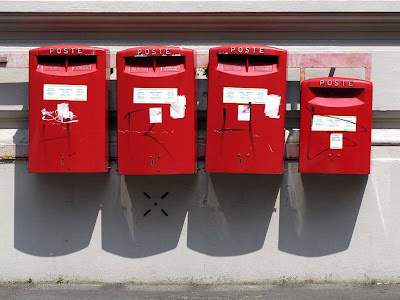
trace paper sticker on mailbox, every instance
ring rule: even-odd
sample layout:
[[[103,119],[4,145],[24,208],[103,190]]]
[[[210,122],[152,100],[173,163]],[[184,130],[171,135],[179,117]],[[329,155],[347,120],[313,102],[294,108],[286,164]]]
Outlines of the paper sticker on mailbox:
[[[356,128],[357,118],[356,116],[345,116],[325,115],[314,115],[312,121],[312,126],[311,131],[339,131],[352,132],[356,132]]]

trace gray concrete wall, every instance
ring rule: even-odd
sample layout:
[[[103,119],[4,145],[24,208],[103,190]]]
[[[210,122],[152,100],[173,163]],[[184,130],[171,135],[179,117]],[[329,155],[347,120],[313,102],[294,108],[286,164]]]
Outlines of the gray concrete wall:
[[[282,47],[293,53],[357,52],[372,53],[372,80],[374,84],[374,120],[371,175],[302,175],[297,173],[297,160],[286,160],[284,175],[256,175],[208,174],[204,172],[204,163],[201,159],[197,175],[157,176],[117,176],[115,160],[109,174],[29,174],[26,159],[0,161],[0,281],[56,281],[59,277],[72,281],[84,281],[162,283],[256,283],[270,281],[348,281],[369,282],[376,280],[400,282],[400,263],[399,212],[400,138],[400,84],[400,44],[398,28],[400,17],[394,14],[389,25],[385,15],[378,15],[378,22],[369,13],[356,19],[351,27],[342,27],[347,21],[332,12],[332,21],[316,16],[303,23],[300,30],[296,30],[295,21],[289,28],[278,22],[280,32],[261,20],[262,30],[255,23],[243,31],[237,29],[212,29],[216,18],[210,16],[208,25],[199,31],[194,24],[188,25],[190,30],[167,28],[161,24],[122,31],[116,20],[110,23],[110,29],[100,33],[86,24],[84,15],[72,30],[71,20],[54,15],[44,25],[39,22],[44,15],[22,15],[17,11],[13,18],[0,14],[4,27],[0,28],[0,53],[25,53],[32,47],[62,43],[77,43],[108,47],[113,52],[136,45],[155,44],[179,45],[196,49],[199,53],[206,53],[209,47],[229,43],[254,43]],[[27,145],[28,82],[27,69],[0,68],[0,145]],[[207,80],[199,80],[200,138],[204,136]],[[299,103],[299,75],[296,70],[290,70],[287,103]],[[297,110],[288,113],[287,128],[294,137],[299,123]],[[334,75],[364,77],[363,70],[347,69],[337,71]],[[329,69],[317,70],[309,69],[305,77],[328,76]],[[115,80],[114,76],[111,103],[111,115],[115,115]],[[386,12],[395,12],[396,1],[385,1]],[[313,24],[324,24],[325,31],[320,31]],[[115,121],[111,122],[111,134],[115,137]],[[104,16],[97,16],[95,20],[99,24]],[[135,22],[135,15],[130,15],[131,24]],[[232,16],[229,22],[234,23],[237,16]]]

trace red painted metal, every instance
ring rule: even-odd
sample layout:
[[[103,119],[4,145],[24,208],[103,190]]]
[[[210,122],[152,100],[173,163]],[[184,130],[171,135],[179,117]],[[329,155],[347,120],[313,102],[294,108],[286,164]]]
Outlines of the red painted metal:
[[[209,69],[206,146],[206,171],[211,172],[238,173],[250,173],[279,174],[283,172],[284,134],[286,90],[287,51],[281,49],[257,45],[230,45],[210,49],[209,56]],[[279,118],[269,118],[264,113],[264,104],[249,103],[250,121],[239,121],[238,111],[239,103],[224,103],[223,98],[224,88],[232,88],[246,88],[257,89],[256,92],[266,88],[269,95],[277,95],[281,97],[279,108]]]
[[[108,93],[109,87],[108,50],[94,47],[77,45],[55,45],[32,49],[29,54],[29,172],[40,173],[63,173],[104,172],[108,171]],[[74,91],[82,94],[74,95]],[[85,98],[85,88],[87,93]],[[56,90],[55,94],[51,93]]]
[[[194,62],[194,50],[177,47],[151,46],[131,48],[117,53],[117,81],[118,149],[118,173],[126,175],[159,174],[188,174],[197,172],[196,155],[197,142],[196,137],[196,96]],[[171,113],[171,107],[170,100],[156,99],[151,103],[134,98],[134,93],[140,89],[151,92],[155,89],[174,89],[177,95],[186,97],[186,106],[183,118],[172,118]],[[161,108],[161,123],[154,123],[154,120],[150,120],[150,112]]]
[[[300,143],[299,164],[299,172],[306,173],[356,174],[369,174],[370,170],[371,137],[372,119],[372,82],[348,78],[327,77],[309,79],[302,82],[301,93]],[[317,126],[313,127],[313,118],[321,118],[318,116],[330,116],[327,118],[333,120],[330,127],[324,128],[328,130],[316,130]],[[339,134],[339,146],[332,146],[331,139],[332,134]]]

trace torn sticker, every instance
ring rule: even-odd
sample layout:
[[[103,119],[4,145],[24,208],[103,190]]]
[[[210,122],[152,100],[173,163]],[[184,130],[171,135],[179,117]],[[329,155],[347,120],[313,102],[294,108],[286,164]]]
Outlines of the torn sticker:
[[[343,149],[343,135],[342,133],[339,133],[335,134],[330,134],[330,149]]]
[[[249,105],[238,105],[238,121],[250,121],[250,111],[251,109]]]
[[[78,120],[74,120],[76,117],[73,112],[69,110],[69,104],[67,103],[60,103],[62,104],[57,104],[57,110],[55,111],[48,111],[45,109],[42,110],[42,120],[49,121],[56,121],[56,122],[65,124],[78,122]]]
[[[270,118],[276,118],[276,119],[280,118],[279,114],[279,110],[281,99],[281,97],[277,95],[273,94],[266,96],[266,99],[264,111],[265,116],[269,117]]]
[[[186,97],[182,95],[178,95],[176,101],[171,103],[170,110],[170,116],[174,119],[178,119],[183,118],[185,117],[186,101]]]
[[[150,123],[162,123],[162,108],[160,107],[153,107],[149,109],[149,113]]]

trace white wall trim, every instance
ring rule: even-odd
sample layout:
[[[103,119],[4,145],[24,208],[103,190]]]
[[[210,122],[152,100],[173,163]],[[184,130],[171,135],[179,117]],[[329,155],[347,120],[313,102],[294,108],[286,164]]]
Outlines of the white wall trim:
[[[136,0],[130,1],[123,0],[113,1],[109,0],[93,1],[88,0],[84,1],[77,0],[73,1],[60,0],[56,1],[34,1],[19,0],[15,1],[0,1],[1,12],[95,12],[106,13],[110,12],[133,13],[208,13],[225,12],[229,13],[236,12],[400,12],[400,2],[395,0],[370,1],[326,0],[259,0],[245,1],[229,0],[221,1],[199,0],[171,1],[161,0],[155,1],[151,0],[145,1]]]

